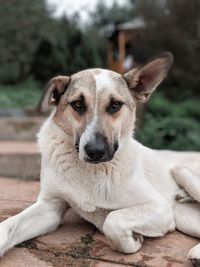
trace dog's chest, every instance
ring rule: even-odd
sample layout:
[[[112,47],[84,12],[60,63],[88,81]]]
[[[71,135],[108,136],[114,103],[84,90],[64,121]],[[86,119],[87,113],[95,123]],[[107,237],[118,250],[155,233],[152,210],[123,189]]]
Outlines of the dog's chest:
[[[91,177],[91,174],[81,173],[74,171],[72,175],[66,174],[65,185],[60,188],[64,196],[70,205],[74,207],[74,208],[78,208],[87,212],[93,212],[99,208],[106,208],[114,202],[115,195],[114,194],[114,186],[110,182],[106,181],[106,177],[98,175],[94,176],[96,177]],[[101,180],[101,182],[97,180]]]
[[[105,170],[106,167],[104,166],[95,170],[95,168],[91,169],[77,168],[77,166],[73,166],[68,172],[64,173],[64,176],[59,176],[59,184],[57,184],[59,191],[69,204],[76,209],[80,209],[86,212],[93,212],[98,209],[111,209],[109,210],[117,209],[125,207],[130,204],[133,198],[130,188],[132,186],[128,183],[124,183],[124,172],[123,175],[120,169],[113,168]]]
[[[65,199],[72,207],[87,212],[93,212],[99,209],[114,210],[124,208],[135,205],[140,205],[149,200],[155,192],[150,185],[144,178],[141,161],[139,157],[134,157],[134,153],[128,153],[124,148],[124,153],[118,154],[112,161],[95,165],[80,161],[75,152],[65,148],[65,143],[58,143],[56,138],[56,141],[46,145],[42,160],[42,190],[57,197]]]

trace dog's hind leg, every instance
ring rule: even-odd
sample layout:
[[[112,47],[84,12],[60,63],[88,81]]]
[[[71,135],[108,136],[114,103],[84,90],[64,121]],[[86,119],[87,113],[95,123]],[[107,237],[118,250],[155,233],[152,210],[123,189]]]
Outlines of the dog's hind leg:
[[[196,163],[195,164],[191,164],[191,166],[190,167],[185,165],[175,167],[171,172],[174,179],[180,187],[184,189],[193,199],[200,203],[200,170]]]
[[[176,228],[182,232],[187,234],[193,236],[200,238],[200,205],[197,203],[176,203],[175,208],[175,218]],[[173,169],[172,172],[173,177],[179,186],[185,190],[193,199],[200,203],[200,172],[199,167],[196,163],[189,166],[180,166]],[[200,243],[190,250],[188,257],[192,262],[195,267],[200,266]]]
[[[22,212],[0,223],[0,257],[9,249],[22,242],[35,237],[39,235],[47,233],[52,231],[56,229],[59,225],[66,210],[66,205],[63,201],[56,199],[47,199],[39,198],[37,202]]]
[[[197,237],[200,238],[200,204],[198,203],[176,203],[175,206],[175,220],[176,228],[180,231],[191,236]],[[191,249],[188,255],[188,258],[193,262],[194,266],[200,266],[200,244]]]

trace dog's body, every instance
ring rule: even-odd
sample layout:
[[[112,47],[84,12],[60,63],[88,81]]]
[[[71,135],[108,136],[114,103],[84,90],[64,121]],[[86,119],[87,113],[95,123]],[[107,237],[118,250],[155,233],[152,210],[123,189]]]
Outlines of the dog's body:
[[[42,155],[41,180],[41,190],[37,203],[21,213],[5,221],[0,224],[0,255],[10,248],[23,241],[51,231],[58,227],[67,208],[72,207],[83,217],[92,223],[104,233],[109,240],[113,249],[127,253],[134,253],[142,246],[143,236],[155,237],[162,236],[176,228],[183,232],[193,236],[200,237],[200,188],[200,153],[186,153],[152,150],[140,144],[132,138],[135,119],[135,101],[145,102],[150,94],[165,76],[171,60],[168,54],[149,63],[138,73],[134,70],[123,77],[110,71],[97,69],[84,71],[75,75],[70,79],[66,77],[58,77],[52,81],[47,91],[48,99],[56,104],[57,108],[43,126],[38,136],[39,140],[39,147]],[[200,258],[200,249],[197,245],[188,256],[197,263]],[[135,88],[132,97],[128,90],[128,87]],[[140,75],[144,77],[141,86]],[[140,84],[138,89],[136,83]],[[152,85],[148,87],[145,83]],[[129,78],[134,76],[134,80]]]

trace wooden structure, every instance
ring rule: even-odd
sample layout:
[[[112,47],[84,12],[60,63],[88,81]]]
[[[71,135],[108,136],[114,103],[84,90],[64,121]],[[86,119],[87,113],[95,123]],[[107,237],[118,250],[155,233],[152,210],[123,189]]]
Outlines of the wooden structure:
[[[131,21],[115,25],[112,30],[109,34],[108,39],[108,51],[107,56],[108,68],[112,70],[120,73],[124,73],[125,69],[124,64],[126,59],[127,53],[126,48],[128,43],[132,42],[141,32],[145,27],[145,23],[143,19],[139,17]]]

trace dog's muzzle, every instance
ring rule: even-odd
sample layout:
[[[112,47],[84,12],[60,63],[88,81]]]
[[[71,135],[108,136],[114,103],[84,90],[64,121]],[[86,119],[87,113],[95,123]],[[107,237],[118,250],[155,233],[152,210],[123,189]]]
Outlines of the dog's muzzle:
[[[85,161],[95,164],[103,162],[110,161],[113,157],[118,147],[118,145],[114,144],[114,149],[110,149],[109,145],[107,141],[107,138],[100,133],[95,133],[94,136],[84,147],[85,152],[86,156]]]

